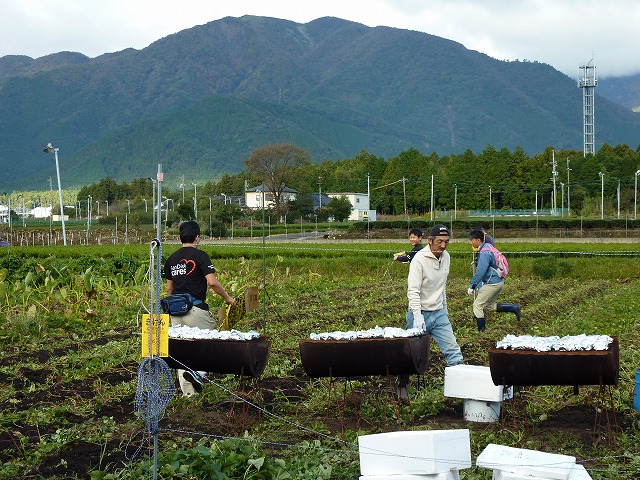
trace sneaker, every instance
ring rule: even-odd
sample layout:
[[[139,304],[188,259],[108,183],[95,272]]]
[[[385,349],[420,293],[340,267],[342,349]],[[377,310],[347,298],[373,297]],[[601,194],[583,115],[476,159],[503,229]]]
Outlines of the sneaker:
[[[192,384],[194,389],[196,393],[200,393],[203,389],[202,378],[198,373],[193,374],[188,371],[184,371],[183,376],[184,380]]]

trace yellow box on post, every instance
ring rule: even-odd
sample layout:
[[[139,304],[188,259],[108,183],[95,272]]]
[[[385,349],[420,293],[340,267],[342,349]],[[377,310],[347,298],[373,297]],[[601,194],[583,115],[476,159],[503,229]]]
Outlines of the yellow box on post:
[[[157,315],[154,315],[152,323],[150,320],[150,314],[142,314],[142,358],[148,357],[150,352],[149,345],[149,336],[150,325],[152,330],[151,337],[151,354],[160,357],[168,357],[169,353],[168,331],[170,319],[169,314],[160,314],[160,319],[158,323]],[[157,345],[158,331],[158,324],[160,325],[159,346]]]

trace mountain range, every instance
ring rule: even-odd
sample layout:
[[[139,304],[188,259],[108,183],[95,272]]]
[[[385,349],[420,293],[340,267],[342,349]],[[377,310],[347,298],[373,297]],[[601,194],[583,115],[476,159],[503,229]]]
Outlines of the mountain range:
[[[170,35],[140,50],[129,49],[92,58],[73,52],[61,52],[38,58],[12,55],[0,57],[0,191],[46,188],[55,172],[54,161],[41,151],[49,141],[58,149],[63,186],[81,186],[109,177],[117,181],[154,176],[160,163],[168,178],[184,181],[209,180],[244,170],[244,160],[253,149],[268,144],[289,142],[308,150],[315,161],[350,159],[362,150],[389,159],[410,148],[441,155],[482,150],[488,146],[513,149],[519,146],[532,156],[547,148],[583,150],[582,93],[575,80],[540,62],[500,61],[449,40],[420,32],[386,27],[370,27],[329,16],[303,24],[267,17],[228,17]],[[640,139],[640,114],[631,111],[638,103],[640,76],[611,81],[618,86],[608,95],[619,103],[596,94],[596,150],[603,144],[627,144],[635,149]]]

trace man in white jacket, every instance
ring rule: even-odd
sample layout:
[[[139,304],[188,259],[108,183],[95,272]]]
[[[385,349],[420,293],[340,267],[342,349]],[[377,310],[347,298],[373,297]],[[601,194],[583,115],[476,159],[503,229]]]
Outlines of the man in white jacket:
[[[450,231],[445,225],[437,224],[430,229],[428,239],[428,246],[417,252],[410,264],[408,279],[408,292],[409,308],[406,318],[407,328],[417,328],[423,330],[430,335],[437,344],[444,355],[448,366],[461,364],[463,360],[462,354],[449,320],[446,302],[446,282],[450,268],[450,256],[446,249],[450,239]]]

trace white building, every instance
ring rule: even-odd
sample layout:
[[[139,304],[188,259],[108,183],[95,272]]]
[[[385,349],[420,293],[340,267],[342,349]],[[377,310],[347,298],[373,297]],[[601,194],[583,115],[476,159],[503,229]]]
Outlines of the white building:
[[[0,223],[8,223],[9,214],[9,210],[8,206],[0,204]]]
[[[376,211],[370,209],[370,199],[368,194],[364,193],[359,193],[349,192],[339,193],[327,193],[327,196],[331,198],[339,198],[343,196],[349,200],[352,206],[352,210],[348,220],[355,221],[376,221]]]
[[[252,209],[261,209],[263,206],[263,196],[262,185],[245,190],[245,203],[247,208]],[[282,193],[281,201],[284,203],[295,200],[298,192],[289,188],[285,187]],[[272,192],[265,190],[264,195],[264,208],[268,209],[274,206],[274,197]]]
[[[46,207],[42,206],[34,208],[27,214],[34,217],[35,218],[48,218],[51,216],[52,208],[51,206]],[[66,215],[65,218],[67,217]]]

